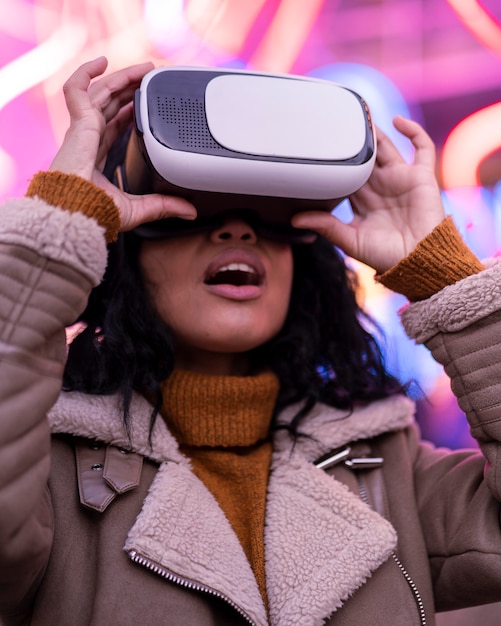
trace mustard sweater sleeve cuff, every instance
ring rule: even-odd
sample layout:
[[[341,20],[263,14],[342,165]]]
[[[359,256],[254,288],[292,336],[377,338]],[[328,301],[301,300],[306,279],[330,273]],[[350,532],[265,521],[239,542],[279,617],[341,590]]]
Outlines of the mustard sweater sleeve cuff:
[[[376,276],[376,281],[390,289],[405,296],[409,301],[414,302],[426,299],[445,287],[471,275],[478,273],[483,270],[484,266],[472,251],[468,248],[458,231],[451,216],[448,216],[427,236],[422,240],[410,254],[397,264],[381,275]]]
[[[119,211],[112,198],[101,188],[89,181],[74,174],[67,174],[57,171],[38,172],[32,179],[26,193],[28,197],[37,197],[52,205],[71,212],[79,212],[96,220],[105,230],[105,236],[108,243],[116,240],[120,227],[120,216]]]

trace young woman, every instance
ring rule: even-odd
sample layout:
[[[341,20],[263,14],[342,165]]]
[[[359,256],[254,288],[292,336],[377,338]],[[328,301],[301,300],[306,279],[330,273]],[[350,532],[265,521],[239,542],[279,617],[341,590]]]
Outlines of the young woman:
[[[350,199],[356,217],[347,225],[326,213],[308,212],[293,217],[293,226],[317,232],[314,243],[283,235],[240,212],[227,213],[200,230],[195,208],[182,199],[163,196],[127,196],[101,174],[110,148],[130,122],[132,95],[149,63],[103,76],[107,61],[102,57],[80,67],[64,86],[71,125],[49,171],[35,175],[25,198],[5,203],[0,224],[0,417],[0,615],[4,624],[87,624],[252,625],[434,624],[434,612],[499,600],[501,584],[501,539],[499,530],[501,382],[499,263],[483,264],[466,248],[449,217],[445,219],[434,172],[434,145],[418,124],[398,117],[394,125],[415,145],[415,162],[406,164],[387,137],[379,132],[377,165],[368,183]],[[375,268],[378,280],[410,299],[401,317],[409,336],[426,344],[448,373],[482,451],[444,451],[420,441],[413,419],[413,404],[386,370],[367,318],[357,305],[354,280],[337,249]],[[152,240],[136,229],[142,223],[174,217],[183,218],[187,226]],[[66,353],[65,328],[79,319],[86,324]],[[114,170],[113,149],[105,171]]]

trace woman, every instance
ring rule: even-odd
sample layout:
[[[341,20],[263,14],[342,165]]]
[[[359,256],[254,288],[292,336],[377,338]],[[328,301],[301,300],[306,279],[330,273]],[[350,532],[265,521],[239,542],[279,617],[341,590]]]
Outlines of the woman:
[[[434,624],[434,611],[498,600],[501,581],[499,521],[499,387],[501,383],[496,332],[500,317],[499,264],[485,268],[463,243],[450,219],[444,216],[434,172],[434,146],[418,124],[398,117],[394,124],[415,146],[414,164],[406,164],[388,139],[379,132],[377,165],[368,183],[350,199],[356,216],[350,225],[312,211],[295,216],[292,225],[318,232],[315,243],[286,242],[240,213],[227,214],[203,231],[197,229],[195,208],[180,198],[156,196],[133,197],[120,192],[101,173],[107,153],[130,122],[132,93],[151,64],[132,67],[93,81],[106,70],[106,59],[100,58],[81,66],[64,86],[71,124],[50,171],[34,176],[26,198],[5,204],[0,235],[2,343],[2,418],[0,468],[0,613],[5,624],[293,624]],[[332,244],[375,269],[380,282],[406,295],[412,304],[401,314],[409,336],[426,343],[447,371],[483,452],[438,450],[420,441],[413,420],[413,405],[387,371],[354,296],[353,281]],[[186,219],[183,234],[150,240],[133,231],[142,223],[171,217]],[[88,326],[71,345],[66,365],[64,329],[80,317]]]

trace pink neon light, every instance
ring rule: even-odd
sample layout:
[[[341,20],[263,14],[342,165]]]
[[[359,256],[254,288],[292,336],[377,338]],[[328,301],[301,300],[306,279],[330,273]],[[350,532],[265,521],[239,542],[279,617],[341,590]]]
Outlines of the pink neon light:
[[[501,22],[476,0],[447,0],[448,3],[458,16],[468,30],[485,46],[497,54],[501,55]]]
[[[266,0],[254,0],[250,3],[246,0],[234,0],[230,3],[223,0],[189,0],[185,6],[185,16],[190,26],[200,39],[207,45],[212,46],[231,54],[238,55],[240,49],[255,21]]]
[[[324,0],[282,0],[280,5],[269,28],[262,38],[261,43],[251,60],[251,65],[263,71],[278,72],[289,72],[307,38],[323,4]]]
[[[481,110],[467,117],[451,131],[444,144],[441,164],[443,185],[445,189],[461,186],[477,186],[481,184],[478,174],[478,170],[483,160],[501,147],[501,103],[497,103]]]

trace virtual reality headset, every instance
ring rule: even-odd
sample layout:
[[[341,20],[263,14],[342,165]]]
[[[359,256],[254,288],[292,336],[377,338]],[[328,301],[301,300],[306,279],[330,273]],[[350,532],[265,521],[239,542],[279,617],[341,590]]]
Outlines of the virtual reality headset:
[[[359,189],[368,179],[373,169],[376,156],[375,131],[367,105],[360,95],[345,87],[329,81],[298,76],[262,73],[254,71],[188,67],[160,67],[145,75],[134,97],[134,127],[127,147],[125,160],[117,173],[118,183],[125,191],[135,194],[159,193],[183,197],[195,205],[201,224],[223,212],[240,210],[255,213],[261,222],[288,230],[291,216],[298,211],[317,209],[331,211],[339,202]],[[146,224],[135,230],[142,236],[167,235],[180,220],[175,218]]]

